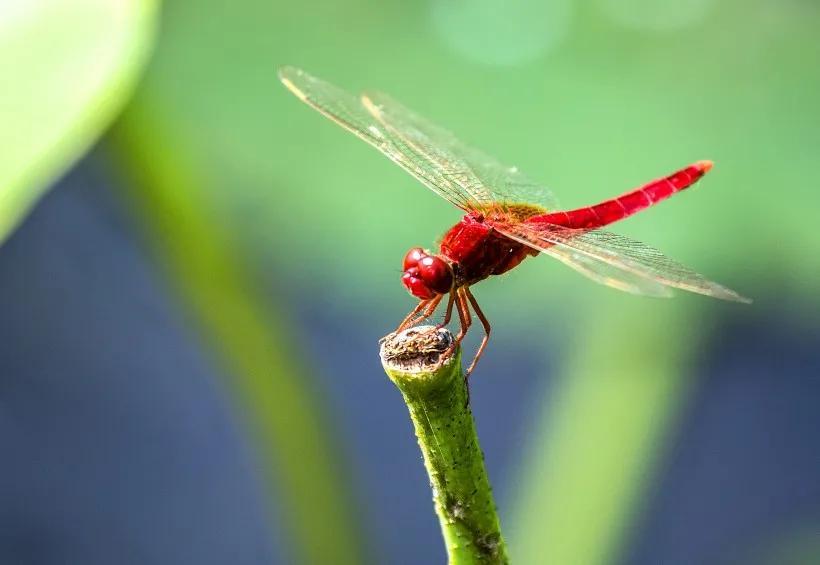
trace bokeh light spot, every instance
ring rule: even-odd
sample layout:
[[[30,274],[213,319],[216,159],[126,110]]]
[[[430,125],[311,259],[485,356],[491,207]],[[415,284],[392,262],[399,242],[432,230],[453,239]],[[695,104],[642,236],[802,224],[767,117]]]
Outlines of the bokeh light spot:
[[[568,34],[571,16],[571,0],[513,0],[504,2],[499,0],[476,0],[469,2],[454,0],[432,0],[431,15],[436,30],[445,42],[456,51],[467,58],[487,64],[504,65],[514,65],[528,62],[541,56],[560,43]]]

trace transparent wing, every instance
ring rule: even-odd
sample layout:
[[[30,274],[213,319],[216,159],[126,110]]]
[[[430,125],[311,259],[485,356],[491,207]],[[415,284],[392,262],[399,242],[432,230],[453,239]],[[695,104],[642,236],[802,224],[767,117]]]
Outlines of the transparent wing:
[[[673,291],[667,286],[651,279],[640,276],[600,261],[563,246],[555,245],[541,251],[561,261],[578,272],[598,283],[632,294],[656,297],[673,297]]]
[[[751,301],[728,288],[709,280],[685,266],[671,259],[655,248],[624,236],[601,230],[574,230],[556,226],[521,223],[495,226],[501,233],[545,253],[555,255],[564,262],[575,261],[570,265],[586,274],[594,274],[594,279],[624,290],[623,285],[634,287],[635,280],[644,279],[659,284],[726,300],[745,302]],[[581,255],[587,259],[580,263],[574,259]],[[652,290],[653,286],[640,286],[640,290]],[[608,282],[607,277],[613,277],[615,284]]]
[[[424,132],[418,129],[415,122],[395,120],[388,108],[374,102],[368,95],[364,94],[361,98],[363,107],[376,119],[395,142],[413,155],[414,159],[435,170],[456,185],[465,193],[476,208],[483,208],[493,204],[494,199],[492,194],[466,161],[459,155],[450,150],[444,143],[431,140]],[[414,116],[415,120],[421,120],[421,118]]]
[[[529,179],[515,167],[502,164],[492,157],[463,143],[447,130],[426,120],[387,95],[379,92],[367,92],[362,95],[363,104],[395,137],[399,137],[436,167],[444,171],[479,203],[486,207],[498,204],[513,203],[536,205],[549,210],[558,209],[557,200],[547,188]]]
[[[360,99],[331,84],[310,75],[302,70],[286,66],[279,71],[279,77],[283,84],[296,96],[322,114],[356,135],[376,148],[407,171],[426,186],[456,206],[466,211],[475,210],[481,206],[475,196],[486,197],[484,193],[478,193],[480,187],[476,187],[474,192],[465,189],[452,175],[452,171],[421,153],[407,142],[404,137],[396,135],[363,107]]]

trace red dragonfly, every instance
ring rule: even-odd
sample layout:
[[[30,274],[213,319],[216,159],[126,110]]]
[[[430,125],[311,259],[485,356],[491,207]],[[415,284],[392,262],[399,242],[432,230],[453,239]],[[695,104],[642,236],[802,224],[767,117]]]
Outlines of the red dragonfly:
[[[732,290],[707,279],[646,244],[600,229],[657,203],[692,185],[713,167],[711,161],[700,161],[624,194],[591,206],[561,212],[552,194],[518,170],[460,142],[451,133],[431,123],[380,92],[365,92],[359,98],[299,69],[288,67],[279,70],[279,79],[298,98],[379,150],[427,187],[466,213],[442,238],[438,254],[416,246],[404,256],[402,283],[420,302],[401,323],[396,332],[420,323],[432,316],[444,297],[448,296],[442,327],[450,321],[454,305],[461,323],[455,343],[460,343],[472,323],[471,307],[483,325],[485,335],[466,374],[470,374],[487,345],[491,328],[469,287],[490,276],[505,273],[529,257],[544,253],[561,261],[595,281],[631,293],[663,297],[672,295],[671,287],[730,301],[751,302]]]

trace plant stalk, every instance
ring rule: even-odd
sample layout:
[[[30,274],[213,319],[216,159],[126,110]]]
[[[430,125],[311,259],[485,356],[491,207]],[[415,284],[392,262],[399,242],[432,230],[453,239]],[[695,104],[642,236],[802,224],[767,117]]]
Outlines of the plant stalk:
[[[309,385],[309,372],[300,364],[298,348],[294,348],[286,320],[268,302],[241,261],[241,253],[205,198],[209,181],[201,164],[187,152],[185,141],[176,138],[161,108],[144,94],[127,111],[109,136],[109,146],[130,188],[131,205],[176,288],[188,306],[205,342],[223,365],[239,404],[238,411],[247,417],[268,481],[272,507],[282,513],[278,519],[288,531],[295,562],[357,565],[367,561],[367,553],[353,507],[325,407]]]
[[[434,507],[440,522],[450,565],[489,564],[507,564],[508,559],[492,494],[468,401],[460,359],[460,348],[447,352],[454,338],[446,329],[435,330],[432,326],[419,326],[388,337],[382,343],[380,355],[386,373],[402,394],[409,410],[433,492]]]

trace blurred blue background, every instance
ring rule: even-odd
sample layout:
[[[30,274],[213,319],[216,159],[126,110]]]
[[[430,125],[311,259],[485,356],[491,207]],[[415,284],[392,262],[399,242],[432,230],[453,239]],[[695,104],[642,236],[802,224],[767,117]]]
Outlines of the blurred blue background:
[[[0,454],[0,563],[439,563],[446,560],[426,478],[403,402],[380,368],[376,344],[414,304],[399,283],[401,256],[412,245],[432,246],[459,213],[371,149],[298,102],[276,81],[276,67],[296,64],[351,91],[376,87],[550,186],[567,208],[596,202],[702,158],[714,159],[716,168],[693,189],[616,227],[756,300],[750,307],[681,294],[672,300],[638,298],[596,285],[544,258],[475,289],[495,332],[472,386],[473,411],[514,563],[631,564],[811,564],[820,562],[820,239],[811,213],[820,203],[814,172],[820,148],[820,4],[803,0],[670,0],[347,2],[179,1],[11,0],[0,12],[0,71],[7,80],[0,98],[0,237]]]

